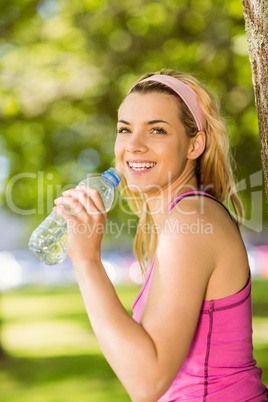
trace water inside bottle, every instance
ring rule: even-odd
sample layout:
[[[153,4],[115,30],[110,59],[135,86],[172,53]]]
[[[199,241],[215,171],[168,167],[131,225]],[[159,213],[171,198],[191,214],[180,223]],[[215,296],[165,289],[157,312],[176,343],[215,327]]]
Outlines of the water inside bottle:
[[[30,240],[29,247],[30,249],[37,258],[43,262],[49,265],[53,265],[63,261],[66,256],[67,250],[67,237],[66,228],[67,226],[65,220],[60,216],[52,212],[33,233]]]

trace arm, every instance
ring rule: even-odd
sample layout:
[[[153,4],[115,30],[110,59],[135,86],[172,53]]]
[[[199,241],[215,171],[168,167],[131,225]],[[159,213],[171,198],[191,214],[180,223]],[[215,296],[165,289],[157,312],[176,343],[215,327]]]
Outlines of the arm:
[[[187,353],[193,337],[199,316],[200,309],[213,265],[212,257],[211,238],[196,234],[185,234],[168,231],[160,235],[152,281],[145,310],[140,324],[136,323],[126,311],[119,300],[113,287],[101,263],[100,256],[101,235],[94,232],[89,240],[85,234],[80,235],[73,230],[68,236],[68,246],[69,254],[77,273],[80,288],[88,315],[101,348],[107,360],[125,387],[133,401],[155,401],[166,391],[182,365]],[[68,192],[64,198],[59,200],[59,204],[68,205],[77,214],[75,218],[64,208],[58,207],[55,211],[65,217],[67,222],[75,220],[76,224],[87,224],[92,228],[96,222],[105,225],[106,219],[105,214],[91,214],[104,208],[97,192],[93,191],[89,194],[81,191],[78,195],[78,200]],[[179,213],[175,211],[166,217],[171,227],[175,223]],[[184,223],[189,225],[193,218],[188,215],[179,217],[180,225]]]

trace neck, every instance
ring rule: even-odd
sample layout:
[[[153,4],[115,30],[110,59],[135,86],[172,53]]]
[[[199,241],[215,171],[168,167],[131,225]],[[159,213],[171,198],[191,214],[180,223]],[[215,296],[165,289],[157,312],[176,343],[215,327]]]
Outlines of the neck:
[[[170,183],[165,187],[158,191],[152,194],[145,194],[145,198],[151,215],[155,224],[158,226],[162,226],[164,220],[168,210],[170,203],[177,197],[184,192],[189,191],[198,190],[197,178],[195,173],[195,169],[191,169],[190,171],[184,173],[177,179]]]

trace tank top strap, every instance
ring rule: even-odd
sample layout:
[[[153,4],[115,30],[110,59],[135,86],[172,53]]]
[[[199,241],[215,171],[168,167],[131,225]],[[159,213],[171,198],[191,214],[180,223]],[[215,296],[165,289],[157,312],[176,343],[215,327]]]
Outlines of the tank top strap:
[[[150,285],[152,277],[154,266],[155,257],[155,253],[148,273],[145,281],[137,297],[132,306],[132,310],[134,314],[133,317],[135,320],[139,322],[146,300]],[[239,231],[238,224],[229,211],[221,202],[211,195],[205,192],[196,190],[197,191],[188,191],[181,194],[174,199],[169,205],[167,213],[171,211],[171,209],[175,207],[175,205],[179,202],[184,198],[190,196],[202,196],[210,198],[214,200],[223,206],[235,224]],[[206,304],[203,305],[206,307]]]
[[[190,190],[192,191],[187,191],[181,194],[173,200],[170,204],[168,208],[168,212],[170,212],[172,208],[174,208],[176,204],[184,198],[191,196],[202,196],[213,199],[214,200],[220,204],[227,212],[230,217],[236,226],[239,232],[240,232],[240,230],[237,222],[229,210],[223,203],[213,196],[203,191],[195,190]]]

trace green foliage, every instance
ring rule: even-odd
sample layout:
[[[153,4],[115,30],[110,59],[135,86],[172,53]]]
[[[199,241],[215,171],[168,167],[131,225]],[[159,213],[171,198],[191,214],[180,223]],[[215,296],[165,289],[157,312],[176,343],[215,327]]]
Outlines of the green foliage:
[[[51,210],[51,200],[59,195],[65,186],[77,183],[89,173],[104,170],[112,164],[117,109],[129,86],[142,74],[165,67],[191,72],[204,81],[221,99],[237,161],[239,165],[238,180],[261,169],[257,121],[244,26],[242,3],[236,0],[188,0],[159,2],[142,0],[33,0],[15,1],[1,0],[0,77],[1,115],[0,156],[2,201],[4,202],[4,184],[7,174],[9,179],[21,175],[9,189],[16,206],[26,212],[36,208],[41,196],[44,207],[39,213],[44,216]],[[121,219],[118,206],[111,212],[115,219]],[[38,172],[43,172],[43,180],[40,184]],[[9,171],[7,172],[7,157],[9,161]]]

